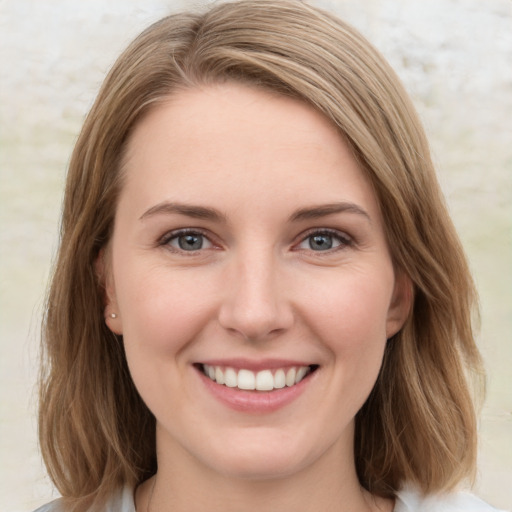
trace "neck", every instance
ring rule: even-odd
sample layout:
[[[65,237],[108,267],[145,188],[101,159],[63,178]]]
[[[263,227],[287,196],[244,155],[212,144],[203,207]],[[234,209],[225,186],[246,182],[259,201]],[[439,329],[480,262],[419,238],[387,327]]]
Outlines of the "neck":
[[[159,468],[157,475],[140,486],[136,496],[137,512],[198,512],[206,510],[213,512],[240,512],[259,512],[263,510],[271,510],[275,512],[288,512],[293,509],[303,512],[316,512],[320,510],[327,512],[367,512],[372,511],[391,512],[393,505],[390,501],[374,497],[361,488],[356,474],[351,444],[348,451],[342,447],[326,456],[318,458],[314,463],[292,474],[269,478],[239,478],[218,473],[200,464],[186,452],[178,454],[175,445],[171,451],[160,449],[158,454]],[[172,453],[173,457],[166,457],[164,453]]]

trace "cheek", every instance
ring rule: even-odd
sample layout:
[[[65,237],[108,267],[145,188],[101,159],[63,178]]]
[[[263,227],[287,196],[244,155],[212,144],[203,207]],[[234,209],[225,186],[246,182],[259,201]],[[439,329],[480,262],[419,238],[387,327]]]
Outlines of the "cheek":
[[[387,279],[387,274],[376,275],[375,272],[347,272],[336,274],[337,279],[326,280],[322,286],[317,286],[303,305],[303,315],[316,341],[326,350],[324,362],[325,380],[320,394],[324,397],[326,420],[324,424],[325,433],[330,432],[335,436],[352,421],[368,397],[378,377],[386,344],[386,319],[392,286],[392,279]]]
[[[386,332],[386,321],[393,285],[393,274],[389,270],[385,272],[361,272],[346,274],[324,286],[322,290],[310,295],[308,304],[306,308],[309,324],[314,330],[315,336],[329,352],[336,392],[341,395],[340,399],[350,412],[349,416],[355,414],[363,404],[374,385],[380,370],[387,341]]]
[[[119,303],[123,326],[123,338],[129,370],[136,387],[149,409],[160,415],[163,410],[181,411],[187,402],[188,387],[182,385],[189,377],[188,358],[183,356],[190,345],[196,340],[211,318],[212,302],[211,297],[207,300],[207,293],[202,293],[201,284],[182,277],[178,271],[171,280],[167,271],[154,271],[141,274],[135,279],[119,275],[119,283],[125,283],[119,287]],[[163,392],[161,391],[179,389],[181,393]]]
[[[153,271],[139,274],[137,279],[125,279],[119,275],[119,304],[123,325],[123,336],[128,350],[131,345],[161,353],[178,351],[201,330],[210,317],[213,306],[212,297],[204,283],[198,278],[178,272],[171,274],[164,269],[160,271]],[[126,283],[125,287],[120,283]]]
[[[361,351],[367,346],[384,343],[386,339],[386,323],[393,286],[392,270],[385,272],[366,272],[362,271],[342,273],[314,288],[308,296],[307,301],[303,308],[310,321],[321,334],[321,338],[330,340],[338,348]]]

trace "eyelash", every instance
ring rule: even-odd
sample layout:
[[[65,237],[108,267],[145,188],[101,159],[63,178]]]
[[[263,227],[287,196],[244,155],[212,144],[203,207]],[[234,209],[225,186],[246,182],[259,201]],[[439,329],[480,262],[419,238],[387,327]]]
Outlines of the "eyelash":
[[[315,229],[305,233],[301,234],[299,243],[294,245],[293,250],[300,251],[310,251],[316,253],[324,253],[329,254],[350,247],[354,245],[354,241],[348,234],[331,229]],[[166,233],[158,242],[158,246],[164,246],[175,252],[182,254],[193,255],[203,250],[219,247],[208,237],[206,233],[199,229],[193,228],[184,228]],[[188,236],[186,235],[200,237],[203,239],[200,249],[190,251],[177,247],[173,247],[171,244],[172,241],[178,241],[180,237]],[[326,249],[316,251],[311,248],[311,239],[315,236],[319,237],[324,236],[330,237],[338,241],[338,245],[334,247],[330,247]],[[299,246],[310,240],[308,248],[302,248]],[[206,239],[211,246],[204,248],[204,240]]]
[[[319,229],[315,228],[301,235],[301,238],[299,243],[295,245],[297,251],[305,250],[317,253],[331,254],[334,252],[345,249],[354,245],[354,241],[348,234],[332,229]],[[339,242],[337,246],[322,250],[314,251],[311,247],[303,249],[299,246],[310,240],[309,244],[311,244],[311,239],[316,236],[318,237],[325,236],[331,237]]]
[[[184,249],[177,247],[173,247],[170,243],[174,240],[178,241],[180,237],[183,237],[188,235],[191,236],[201,237],[203,240],[203,245],[206,239],[211,246],[205,249],[215,248],[216,246],[210,239],[202,230],[195,228],[186,228],[173,231],[167,233],[159,240],[158,245],[167,247],[174,252],[182,254],[193,255],[206,248],[202,247],[196,250],[192,250],[188,251]]]

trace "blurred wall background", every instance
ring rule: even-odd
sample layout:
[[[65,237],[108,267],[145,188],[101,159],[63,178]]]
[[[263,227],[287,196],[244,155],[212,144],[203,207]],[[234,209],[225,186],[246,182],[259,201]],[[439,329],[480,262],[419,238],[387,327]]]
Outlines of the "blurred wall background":
[[[15,512],[29,511],[55,496],[38,453],[36,437],[36,388],[40,314],[51,261],[56,251],[59,212],[66,166],[82,122],[104,76],[118,54],[142,28],[173,10],[203,5],[206,1],[140,0],[0,0],[0,293],[0,502],[4,510]],[[385,55],[398,72],[412,96],[428,131],[443,188],[470,260],[481,296],[482,326],[479,340],[489,372],[488,394],[481,421],[481,452],[476,492],[496,506],[512,509],[512,389],[511,378],[512,346],[512,2],[508,0],[330,0],[312,2],[332,10],[360,29]]]

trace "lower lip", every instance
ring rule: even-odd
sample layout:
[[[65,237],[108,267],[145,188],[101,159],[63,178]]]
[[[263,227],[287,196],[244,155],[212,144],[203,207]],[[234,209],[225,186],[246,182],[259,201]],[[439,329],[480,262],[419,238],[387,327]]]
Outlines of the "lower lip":
[[[307,376],[301,381],[293,386],[271,391],[247,391],[218,384],[207,377],[197,368],[197,373],[208,390],[217,400],[234,410],[241,412],[257,414],[271,413],[284,407],[298,398],[305,390],[315,376],[318,370]]]

